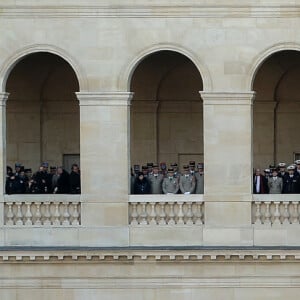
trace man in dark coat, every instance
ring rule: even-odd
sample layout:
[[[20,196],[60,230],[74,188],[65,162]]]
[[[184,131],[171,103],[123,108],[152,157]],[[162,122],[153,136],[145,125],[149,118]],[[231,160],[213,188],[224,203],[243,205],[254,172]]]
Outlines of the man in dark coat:
[[[81,192],[80,174],[80,172],[79,168],[77,164],[73,164],[72,167],[72,169],[70,175],[70,193],[73,194],[80,194]]]
[[[267,178],[261,173],[260,169],[256,169],[255,172],[253,179],[253,193],[256,194],[267,194],[269,193],[268,182]]]
[[[62,168],[64,167],[58,167],[57,170],[57,172],[59,176],[57,180],[57,185],[54,190],[54,193],[59,194],[66,194],[70,192],[70,186],[69,175],[67,171]]]

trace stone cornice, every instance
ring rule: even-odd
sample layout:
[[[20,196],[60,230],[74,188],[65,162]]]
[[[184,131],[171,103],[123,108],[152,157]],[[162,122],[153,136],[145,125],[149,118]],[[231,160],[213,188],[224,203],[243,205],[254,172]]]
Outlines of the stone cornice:
[[[89,262],[96,263],[107,262],[111,263],[118,262],[164,262],[168,263],[177,262],[197,262],[201,263],[216,262],[272,262],[277,261],[296,262],[300,262],[300,249],[293,250],[291,249],[259,249],[254,250],[232,249],[211,249],[195,250],[191,249],[185,250],[178,250],[169,248],[171,249],[146,249],[142,250],[128,248],[119,250],[118,249],[104,250],[90,249],[58,250],[30,250],[25,248],[24,250],[0,250],[0,263],[23,262],[46,262],[53,263],[61,261],[70,262]]]
[[[256,18],[298,18],[300,15],[300,6],[298,5],[250,5],[218,5],[214,6],[210,5],[176,5],[172,6],[168,5],[148,5],[143,5],[97,6],[0,6],[1,18],[30,18],[34,17],[41,18],[76,18],[80,17],[85,18],[129,18],[127,17],[148,18],[162,17],[169,18]]]
[[[130,105],[132,97],[133,97],[133,93],[127,92],[77,92],[76,94],[80,104],[78,105],[83,106],[126,106]]]
[[[206,105],[252,105],[255,96],[255,92],[211,92],[201,91],[199,92],[203,100],[203,104]]]

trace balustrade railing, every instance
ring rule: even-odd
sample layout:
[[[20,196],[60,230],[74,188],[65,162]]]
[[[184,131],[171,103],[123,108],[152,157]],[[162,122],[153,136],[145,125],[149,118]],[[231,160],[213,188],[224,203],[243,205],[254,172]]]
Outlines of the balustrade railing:
[[[81,219],[80,215],[81,211],[80,196],[78,195],[6,195],[4,205],[4,225],[9,226],[76,226],[80,225]]]
[[[300,224],[300,195],[294,195],[270,194],[268,195],[253,195],[252,212],[252,223],[256,225],[266,225],[268,226],[281,225]]]
[[[202,225],[204,222],[203,195],[191,195],[129,195],[129,224],[133,226],[142,225],[158,226],[177,225]]]

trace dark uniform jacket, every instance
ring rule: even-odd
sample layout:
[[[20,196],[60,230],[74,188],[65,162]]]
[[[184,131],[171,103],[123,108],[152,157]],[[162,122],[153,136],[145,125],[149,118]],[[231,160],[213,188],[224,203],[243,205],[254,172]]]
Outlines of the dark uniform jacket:
[[[141,181],[138,177],[137,177],[134,184],[134,194],[150,194],[151,192],[151,187],[149,182],[147,178],[144,177]]]
[[[69,181],[70,179],[70,192],[73,194],[80,194],[81,192],[80,175],[81,174],[71,171]]]

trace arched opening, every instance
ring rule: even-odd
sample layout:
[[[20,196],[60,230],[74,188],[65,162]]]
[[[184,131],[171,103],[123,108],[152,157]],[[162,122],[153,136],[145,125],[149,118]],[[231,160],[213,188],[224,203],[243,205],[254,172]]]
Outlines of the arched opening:
[[[16,161],[26,168],[32,169],[33,173],[37,171],[42,162],[47,162],[51,166],[63,166],[69,172],[72,164],[75,163],[79,164],[80,142],[80,130],[79,107],[75,92],[79,91],[79,85],[77,77],[73,69],[67,61],[57,55],[46,52],[37,52],[26,56],[22,59],[14,66],[9,75],[6,82],[6,91],[10,94],[7,102],[6,117],[7,129],[6,134],[7,156],[7,165],[14,168]]]
[[[134,94],[131,109],[131,165],[137,165],[141,166],[150,163],[160,163],[165,162],[167,166],[174,162],[178,163],[179,169],[190,161],[203,162],[203,104],[198,91],[203,90],[203,83],[200,72],[191,60],[178,52],[166,50],[162,50],[149,55],[140,62],[136,68],[132,76],[130,89]]]
[[[300,129],[299,117],[300,111],[300,87],[299,83],[300,77],[300,52],[292,50],[284,50],[276,53],[267,58],[259,68],[253,82],[253,89],[256,93],[256,98],[254,103],[253,124],[254,131],[253,136],[254,167],[262,168],[266,168],[270,165],[276,165],[280,162],[284,162],[291,165],[296,159],[300,159],[300,142],[296,135]]]

